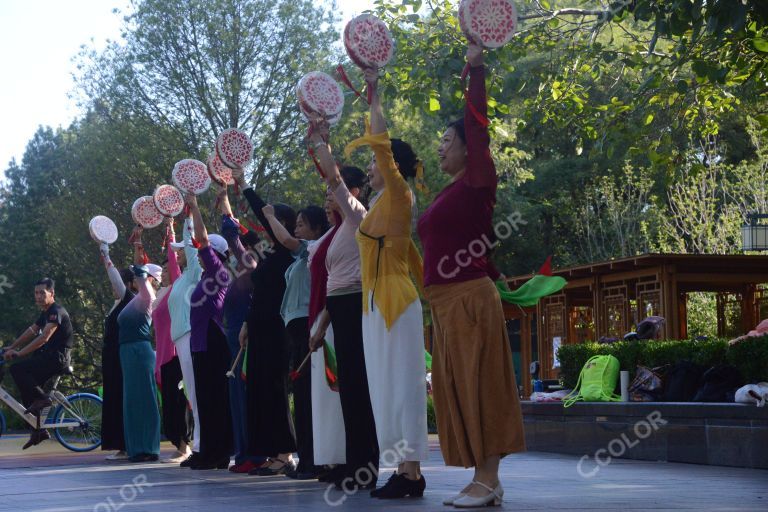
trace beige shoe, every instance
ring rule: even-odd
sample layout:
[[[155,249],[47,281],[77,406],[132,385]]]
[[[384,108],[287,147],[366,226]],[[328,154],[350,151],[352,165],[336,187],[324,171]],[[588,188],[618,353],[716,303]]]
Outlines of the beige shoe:
[[[466,495],[464,493],[460,493],[444,500],[442,501],[443,505],[449,506],[453,506],[455,501],[460,499]]]
[[[177,450],[168,458],[162,460],[163,463],[178,464],[182,462],[188,458],[191,452],[182,452]]]
[[[129,457],[125,451],[119,451],[117,452],[106,457],[105,456],[105,460],[110,461],[121,461],[128,460]]]
[[[474,497],[466,495],[454,501],[453,506],[457,508],[478,508],[488,506],[501,506],[504,492],[499,482],[495,489],[479,481],[473,481],[473,483],[482,487],[488,490],[489,494],[479,497]]]

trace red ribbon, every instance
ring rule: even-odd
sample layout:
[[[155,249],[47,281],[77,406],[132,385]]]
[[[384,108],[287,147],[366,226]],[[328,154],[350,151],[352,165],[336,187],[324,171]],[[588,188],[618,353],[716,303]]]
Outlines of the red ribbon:
[[[342,65],[338,65],[336,69],[338,75],[341,81],[359,97],[362,99],[364,99],[362,95],[359,90],[354,87],[346,73]],[[370,105],[372,93],[369,89],[366,102]]]
[[[246,218],[246,221],[250,227],[252,231],[257,232],[264,232],[267,230],[262,226],[258,225],[254,223],[250,220]]]

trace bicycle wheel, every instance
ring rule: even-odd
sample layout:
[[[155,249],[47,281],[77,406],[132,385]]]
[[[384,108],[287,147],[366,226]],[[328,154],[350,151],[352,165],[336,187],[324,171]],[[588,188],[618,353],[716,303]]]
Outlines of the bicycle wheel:
[[[63,427],[58,427],[53,430],[56,438],[65,448],[77,452],[84,452],[93,450],[101,445],[102,405],[102,401],[98,396],[87,393],[79,393],[67,397],[71,410],[76,416],[63,406],[59,405],[54,416],[54,422],[77,422],[78,425]],[[83,421],[78,421],[78,417]]]

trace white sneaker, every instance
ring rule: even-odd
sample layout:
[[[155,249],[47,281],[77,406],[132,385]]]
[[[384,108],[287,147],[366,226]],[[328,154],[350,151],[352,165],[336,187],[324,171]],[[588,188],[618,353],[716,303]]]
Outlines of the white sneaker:
[[[106,457],[105,456],[105,460],[110,461],[120,461],[129,459],[129,457],[125,451],[119,451],[117,452]]]

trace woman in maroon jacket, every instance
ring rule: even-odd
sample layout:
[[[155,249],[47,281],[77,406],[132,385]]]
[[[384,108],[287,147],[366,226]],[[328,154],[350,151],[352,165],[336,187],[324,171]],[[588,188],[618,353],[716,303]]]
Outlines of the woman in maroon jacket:
[[[424,250],[424,276],[425,292],[430,304],[434,326],[433,391],[441,451],[447,465],[475,468],[474,480],[457,495],[443,503],[460,507],[474,507],[489,504],[500,505],[503,491],[498,479],[498,468],[501,456],[525,449],[522,418],[512,360],[500,298],[493,282],[499,275],[490,263],[488,253],[493,235],[492,217],[496,198],[497,177],[490,153],[486,116],[487,106],[482,48],[470,42],[467,50],[470,84],[464,118],[451,124],[444,134],[438,152],[441,170],[452,177],[451,183],[441,191],[419,220],[418,231]]]

